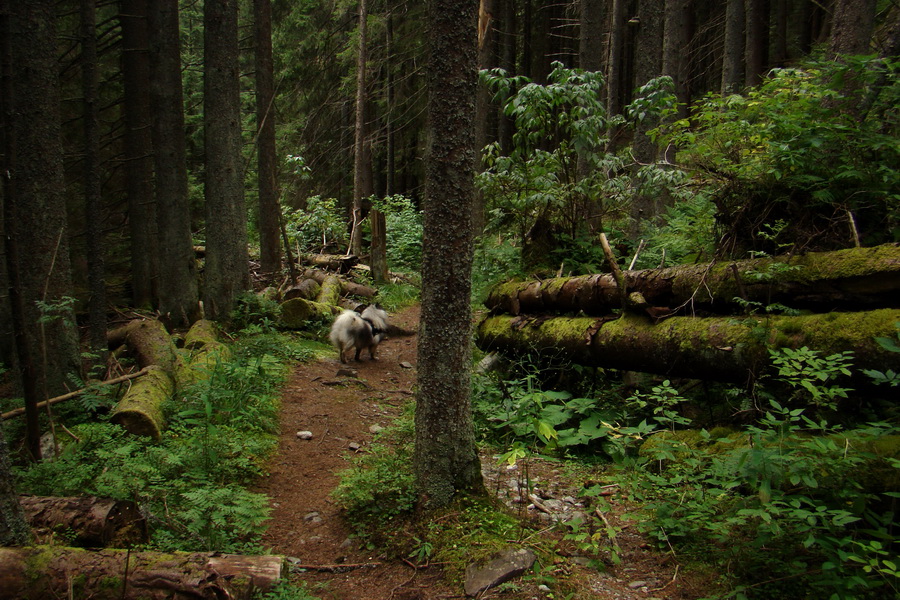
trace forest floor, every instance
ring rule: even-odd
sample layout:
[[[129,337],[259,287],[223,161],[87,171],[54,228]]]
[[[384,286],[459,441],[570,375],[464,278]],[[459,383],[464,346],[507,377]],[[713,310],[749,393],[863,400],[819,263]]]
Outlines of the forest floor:
[[[367,360],[341,365],[335,352],[334,358],[296,366],[283,391],[279,449],[258,489],[271,498],[272,516],[264,543],[273,553],[284,555],[293,563],[291,581],[305,583],[312,594],[324,600],[427,600],[466,598],[461,585],[449,583],[439,567],[416,568],[412,563],[367,549],[356,539],[330,495],[353,454],[366,451],[374,436],[369,428],[389,425],[413,396],[416,377],[416,336],[388,339],[379,347],[376,361]],[[568,578],[578,591],[572,598],[607,600],[685,600],[701,597],[709,581],[694,577],[687,578],[672,555],[654,550],[632,527],[619,518],[627,511],[626,502],[609,496],[612,509],[606,514],[613,526],[622,528],[618,535],[623,563],[600,571],[561,553],[553,570],[555,579]],[[532,479],[543,480],[542,488],[554,490],[554,496],[576,495],[582,481],[566,481],[565,470],[554,463],[530,465]],[[485,591],[478,598],[517,599],[561,598],[535,582],[519,581],[519,585]],[[509,490],[494,457],[483,457],[486,482],[490,490]],[[420,317],[417,305],[392,316],[391,323],[415,332]],[[558,536],[562,544],[563,532],[546,525],[540,535]],[[312,431],[312,439],[299,439],[298,431]]]

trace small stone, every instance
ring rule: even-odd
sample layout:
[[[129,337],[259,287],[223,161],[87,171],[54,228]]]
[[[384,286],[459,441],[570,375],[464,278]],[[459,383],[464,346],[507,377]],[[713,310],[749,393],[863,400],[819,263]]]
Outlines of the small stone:
[[[638,589],[646,586],[649,584],[645,581],[643,581],[637,580],[639,581],[634,581],[628,584],[629,589]]]
[[[546,585],[542,584],[538,586],[538,590],[545,593],[550,593],[551,589]]]
[[[403,361],[399,363],[399,367],[406,369],[412,369],[413,365],[407,361]]]
[[[361,448],[361,444],[354,442],[352,442],[348,444],[348,449],[354,452],[358,452]]]
[[[485,590],[496,586],[515,577],[519,577],[533,565],[536,559],[535,555],[530,549],[522,549],[505,551],[501,556],[486,565],[470,564],[466,569],[465,593],[468,597],[476,596]]]
[[[310,440],[313,438],[313,434],[311,431],[307,431],[303,430],[305,431],[298,431],[295,436],[299,439],[304,440]]]
[[[304,521],[311,523],[320,523],[324,520],[320,516],[318,512],[314,511],[313,512],[307,513],[304,517]]]
[[[358,370],[347,367],[342,367],[336,372],[335,377],[341,377],[358,378]]]
[[[370,433],[375,434],[377,434],[381,432],[384,428],[378,424],[374,424],[369,427],[369,429]]]

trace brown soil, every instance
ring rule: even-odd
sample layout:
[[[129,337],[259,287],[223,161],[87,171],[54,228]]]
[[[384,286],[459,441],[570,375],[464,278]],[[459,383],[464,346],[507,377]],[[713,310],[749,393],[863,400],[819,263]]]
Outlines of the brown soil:
[[[412,564],[361,547],[346,524],[330,495],[338,482],[338,472],[347,467],[354,452],[365,452],[374,435],[369,430],[374,425],[387,425],[412,396],[415,382],[416,336],[387,339],[378,349],[378,359],[342,364],[335,358],[297,366],[283,392],[279,450],[259,491],[271,496],[272,520],[264,542],[274,553],[292,557],[292,580],[305,582],[312,594],[326,600],[431,600],[466,597],[460,586],[448,583],[438,567],[414,568]],[[573,597],[609,600],[683,599],[699,597],[683,579],[672,557],[652,550],[629,526],[619,533],[624,563],[604,572],[576,565],[562,551],[554,577],[576,579],[581,590]],[[544,487],[554,489],[554,496],[568,493],[565,486],[579,487],[581,482],[563,482],[557,464],[531,464],[531,476],[542,478]],[[522,583],[515,592],[488,590],[480,598],[534,599],[557,597],[539,589],[536,583]],[[487,487],[508,492],[509,486],[500,480],[508,475],[496,467],[496,459],[485,457]],[[392,316],[391,323],[407,330],[416,330],[419,316],[418,306]],[[313,438],[307,440],[297,437],[299,431],[312,431]],[[611,496],[612,505],[624,511],[624,505]],[[524,508],[527,502],[519,505],[522,513],[537,512]]]

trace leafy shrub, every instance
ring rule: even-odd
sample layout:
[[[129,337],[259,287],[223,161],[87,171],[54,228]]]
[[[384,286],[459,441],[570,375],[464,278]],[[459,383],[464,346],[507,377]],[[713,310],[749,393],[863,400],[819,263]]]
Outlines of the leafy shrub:
[[[385,216],[386,236],[386,250],[389,267],[393,270],[403,272],[418,272],[421,266],[423,225],[421,212],[416,209],[411,200],[401,195],[395,195],[382,198],[371,198],[373,207],[383,212]]]
[[[293,211],[285,206],[284,213],[285,226],[289,240],[293,246],[299,247],[301,251],[315,253],[333,252],[345,246],[348,242],[346,223],[346,217],[334,198],[325,198],[317,195],[307,198],[305,209]]]

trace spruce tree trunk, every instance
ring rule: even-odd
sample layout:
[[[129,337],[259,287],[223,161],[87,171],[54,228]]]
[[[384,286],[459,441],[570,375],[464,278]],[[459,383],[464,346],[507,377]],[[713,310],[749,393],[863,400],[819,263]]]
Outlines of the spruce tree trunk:
[[[64,392],[68,375],[78,371],[77,335],[73,310],[67,299],[72,294],[59,110],[59,87],[54,4],[34,0],[20,0],[10,5],[10,90],[6,121],[8,136],[5,206],[6,246],[14,324],[25,398],[28,448],[33,458],[40,458],[37,402]]]
[[[419,390],[416,407],[414,464],[420,507],[427,510],[446,506],[460,493],[483,490],[479,460],[475,444],[470,401],[470,343],[471,323],[470,300],[472,257],[472,212],[475,160],[474,137],[475,95],[477,80],[477,45],[476,38],[477,0],[433,0],[428,4],[430,42],[427,75],[429,129],[427,146],[423,257],[422,322],[418,353]]]
[[[120,19],[122,34],[125,138],[124,151],[124,168],[126,192],[128,199],[128,215],[130,243],[132,296],[135,307],[145,309],[156,307],[159,265],[158,254],[156,201],[153,190],[153,150],[151,128],[149,43],[148,30],[148,0],[120,0]]]
[[[254,0],[256,96],[256,104],[258,135],[257,139],[259,202],[260,268],[263,273],[278,273],[281,269],[280,219],[280,209],[278,200],[277,177],[278,168],[275,135],[275,123],[274,84],[272,46],[271,0]]]
[[[372,169],[369,141],[367,137],[367,113],[366,109],[367,97],[366,85],[368,0],[359,0],[359,37],[357,65],[354,153],[354,175],[351,244],[351,253],[357,256],[362,256],[363,252],[361,224],[367,210],[366,202],[373,192]]]
[[[744,0],[746,13],[745,74],[745,81],[748,86],[759,86],[768,63],[769,35],[769,0]]]
[[[238,28],[238,0],[219,0],[204,4],[204,140],[205,146],[206,260],[204,274],[204,307],[207,317],[214,320],[227,320],[234,305],[236,296],[250,288],[249,267],[241,153],[242,140],[241,133]]]
[[[97,53],[95,0],[81,0],[82,83],[83,105],[84,161],[82,171],[84,179],[84,198],[87,242],[88,284],[90,295],[88,303],[89,320],[88,327],[88,337],[92,364],[105,370],[107,359],[106,337],[107,325],[107,302],[105,272],[105,250],[103,227],[104,220],[99,159],[98,108],[96,99],[97,89]]]
[[[151,122],[154,154],[154,165],[157,207],[157,222],[159,265],[158,291],[159,295],[159,311],[172,325],[187,326],[199,316],[197,271],[191,236],[191,217],[189,207],[181,73],[180,32],[177,0],[149,0],[148,18],[151,108],[155,111]]]
[[[745,21],[744,0],[727,0],[725,20],[724,43],[721,83],[721,93],[726,94],[738,92],[744,85],[743,51],[744,47],[744,25]]]

